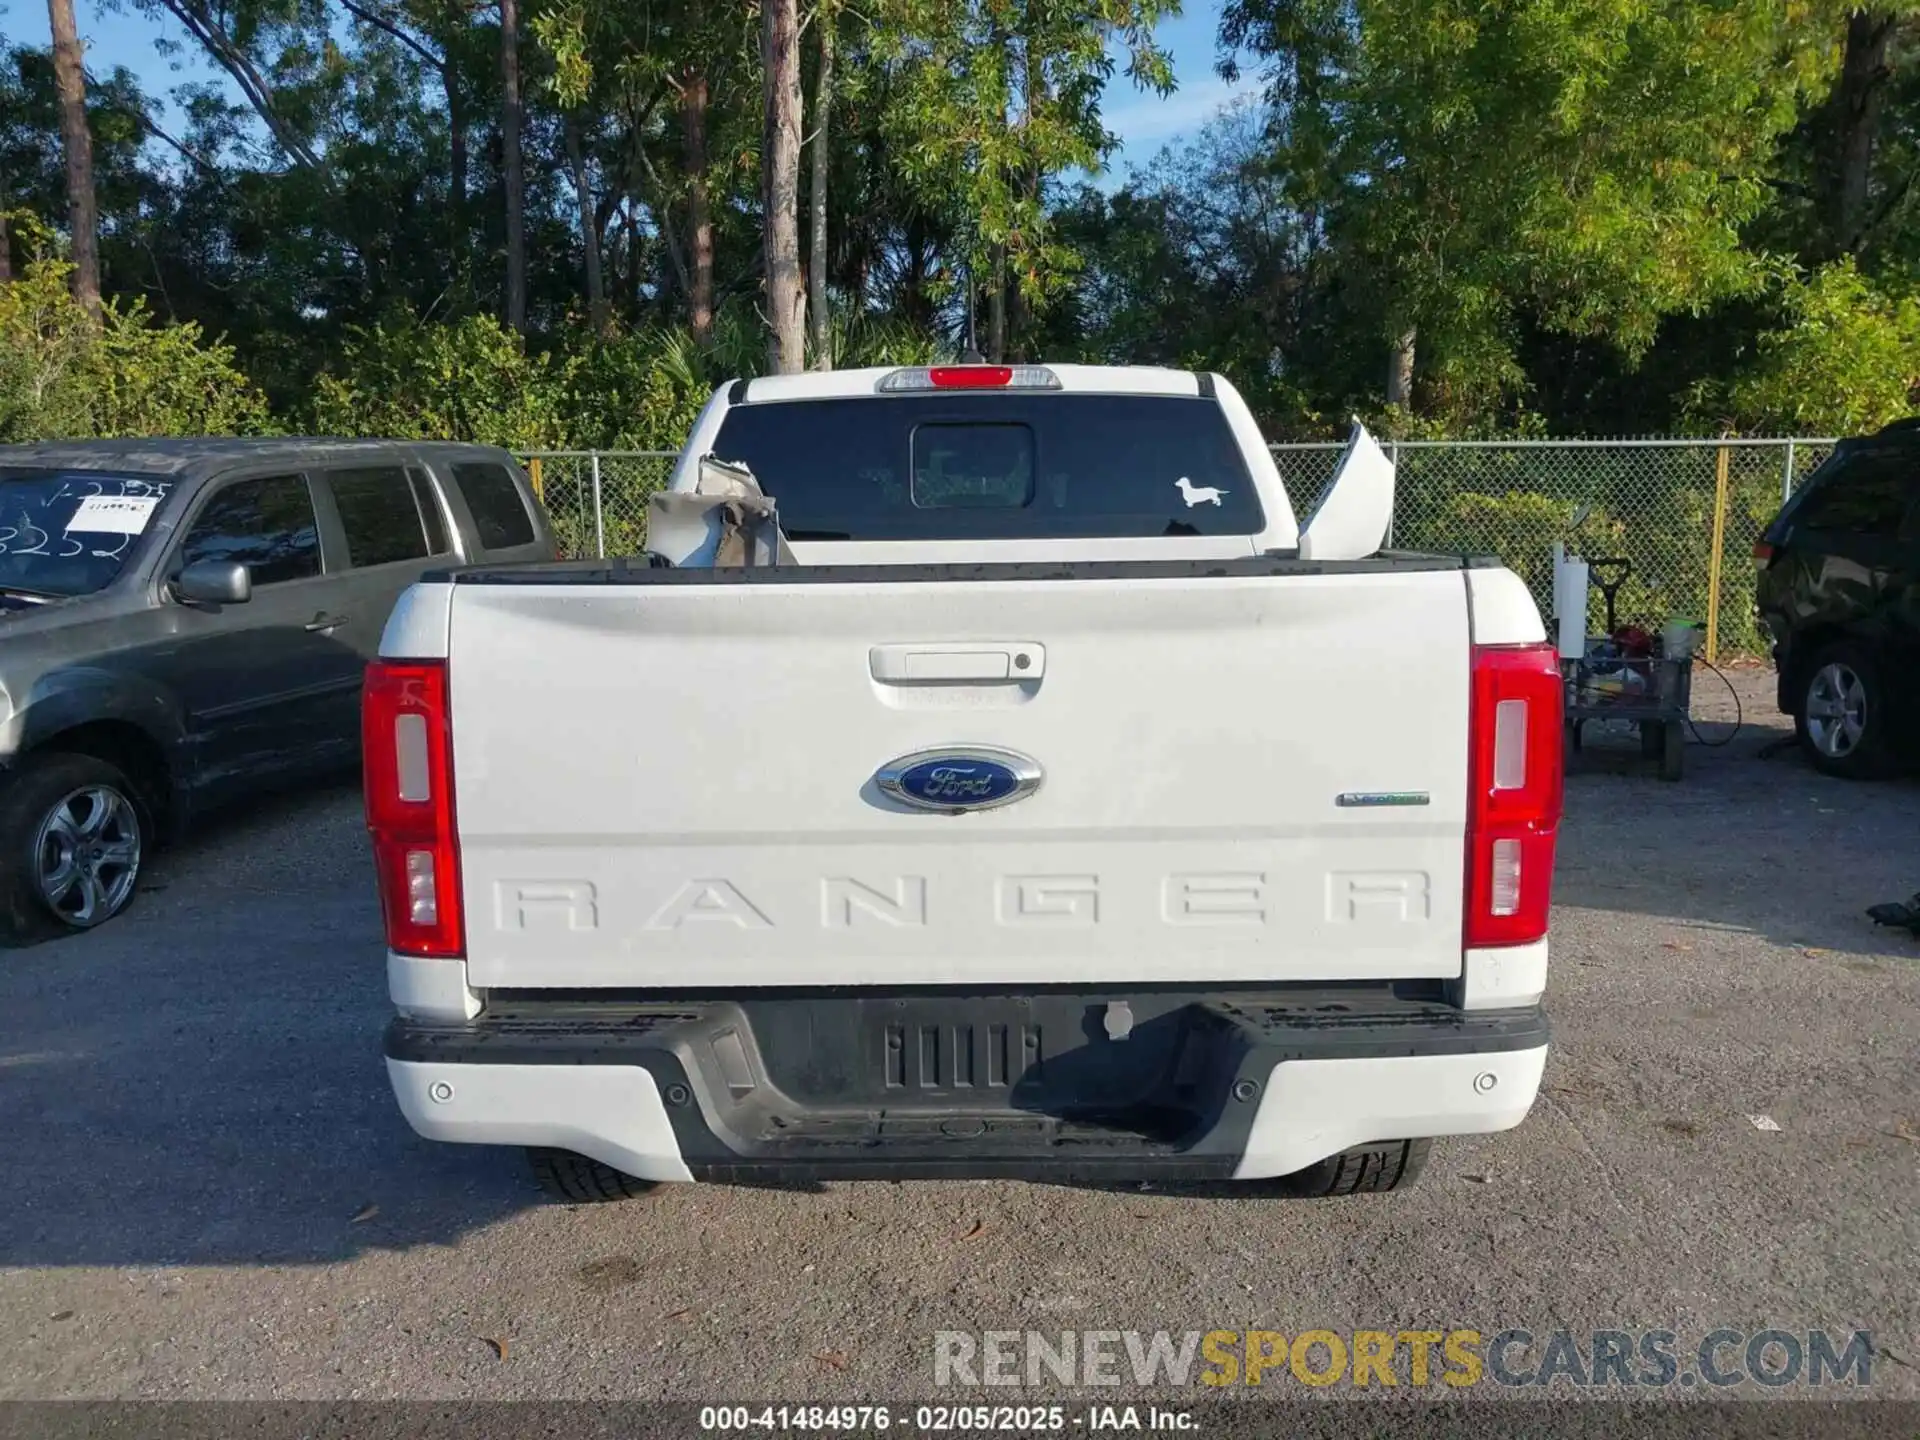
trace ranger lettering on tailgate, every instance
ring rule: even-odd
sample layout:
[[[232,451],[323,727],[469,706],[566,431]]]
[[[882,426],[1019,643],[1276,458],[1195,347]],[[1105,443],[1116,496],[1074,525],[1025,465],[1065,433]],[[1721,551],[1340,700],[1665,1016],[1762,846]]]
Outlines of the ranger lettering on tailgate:
[[[1159,906],[1140,907],[1138,892],[1103,897],[1099,876],[1008,875],[997,878],[991,890],[997,923],[1007,926],[1091,927],[1104,917],[1132,924],[1151,916],[1171,925],[1265,923],[1272,915],[1265,874],[1193,874],[1166,875],[1158,888]],[[811,923],[826,929],[848,929],[863,922],[895,927],[930,924],[929,876],[900,875],[889,879],[821,876],[816,907],[795,902],[788,908],[756,902],[731,881],[716,877],[689,879],[649,913],[646,930],[670,930],[716,922],[752,929]],[[495,883],[495,928],[514,931],[581,932],[600,928],[597,888],[589,881],[504,880]],[[1391,918],[1400,923],[1430,919],[1429,878],[1425,874],[1336,872],[1327,874],[1328,918],[1359,922]]]

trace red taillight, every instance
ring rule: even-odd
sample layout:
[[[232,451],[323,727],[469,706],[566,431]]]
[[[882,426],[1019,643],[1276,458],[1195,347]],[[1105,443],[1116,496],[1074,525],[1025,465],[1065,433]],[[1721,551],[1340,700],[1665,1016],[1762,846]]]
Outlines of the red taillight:
[[[1557,827],[1562,810],[1563,686],[1556,649],[1547,643],[1514,646],[1478,646],[1473,650],[1466,902],[1464,945],[1469,948],[1525,944],[1547,934]]]
[[[1755,543],[1752,552],[1755,562],[1763,568],[1771,563],[1775,555],[1775,548],[1769,543],[1763,540]]]
[[[1008,386],[1013,379],[1013,367],[998,365],[977,365],[973,366],[930,367],[928,374],[933,388],[971,389],[976,388],[998,388]]]
[[[366,671],[362,706],[365,799],[389,948],[414,956],[450,958],[463,954],[460,872],[452,788],[447,669],[441,661],[373,662]]]

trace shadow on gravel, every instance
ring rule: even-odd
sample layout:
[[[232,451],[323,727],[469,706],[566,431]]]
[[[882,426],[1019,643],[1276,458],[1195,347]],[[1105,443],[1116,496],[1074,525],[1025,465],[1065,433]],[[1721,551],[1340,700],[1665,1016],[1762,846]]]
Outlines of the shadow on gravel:
[[[134,910],[100,930],[25,951],[0,952],[0,1130],[11,1142],[0,1231],[0,1266],[120,1266],[301,1265],[338,1261],[369,1251],[445,1244],[543,1201],[519,1156],[509,1151],[436,1145],[415,1138],[396,1109],[385,1079],[379,1037],[389,1013],[380,928],[354,783],[281,796],[211,822],[163,860]]]
[[[1689,743],[1683,780],[1665,783],[1641,756],[1633,730],[1590,728],[1582,754],[1569,756],[1566,805],[1555,885],[1555,904],[1669,919],[1683,925],[1756,933],[1780,945],[1867,954],[1920,955],[1920,948],[1871,924],[1866,907],[1920,890],[1920,780],[1910,775],[1876,782],[1848,782],[1820,775],[1802,758],[1777,714],[1734,733],[1732,725],[1704,722],[1697,728],[1709,744]]]

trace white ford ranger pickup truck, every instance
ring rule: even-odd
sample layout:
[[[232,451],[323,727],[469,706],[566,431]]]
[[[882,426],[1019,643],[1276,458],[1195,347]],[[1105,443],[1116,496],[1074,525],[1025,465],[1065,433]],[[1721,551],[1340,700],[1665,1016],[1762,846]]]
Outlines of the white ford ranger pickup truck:
[[[1064,365],[858,370],[733,382],[704,409],[670,484],[673,502],[716,472],[750,475],[778,517],[778,561],[732,564],[701,552],[428,573],[396,606],[364,690],[366,798],[389,946],[387,1068],[402,1112],[422,1137],[528,1147],[547,1186],[571,1201],[629,1196],[655,1182],[1017,1177],[1089,1182],[1265,1180],[1304,1195],[1390,1190],[1418,1173],[1432,1137],[1506,1130],[1527,1115],[1543,1076],[1549,899],[1561,800],[1562,683],[1536,607],[1521,579],[1490,560],[1384,551],[1393,465],[1358,425],[1331,489],[1302,525],[1242,397],[1213,374]]]

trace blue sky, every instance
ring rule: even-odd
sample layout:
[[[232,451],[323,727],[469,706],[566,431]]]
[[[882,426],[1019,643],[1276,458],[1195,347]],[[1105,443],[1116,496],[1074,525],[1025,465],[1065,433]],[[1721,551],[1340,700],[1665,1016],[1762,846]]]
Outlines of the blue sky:
[[[1103,107],[1106,124],[1121,140],[1121,148],[1112,162],[1112,179],[1121,178],[1129,165],[1147,163],[1165,145],[1195,132],[1225,103],[1256,88],[1246,78],[1231,86],[1213,72],[1214,40],[1219,8],[1218,0],[1189,0],[1184,14],[1161,24],[1159,35],[1173,57],[1178,89],[1166,99],[1137,89],[1120,75],[1109,86]],[[89,47],[88,68],[103,74],[122,64],[134,72],[148,94],[161,98],[182,82],[224,78],[186,38],[172,17],[150,18],[125,3],[104,4],[99,0],[76,0],[77,23]],[[45,8],[31,0],[6,0],[0,15],[0,31],[11,41],[43,46],[49,43]],[[168,41],[180,42],[171,56],[161,53]]]
[[[1160,24],[1158,36],[1173,58],[1178,89],[1166,99],[1137,89],[1121,75],[1116,75],[1104,97],[1103,116],[1108,129],[1121,138],[1121,149],[1111,163],[1117,174],[1131,164],[1145,165],[1167,144],[1194,134],[1227,103],[1258,91],[1258,81],[1246,74],[1230,85],[1214,72],[1215,39],[1220,11],[1218,0],[1188,0],[1183,15]]]

